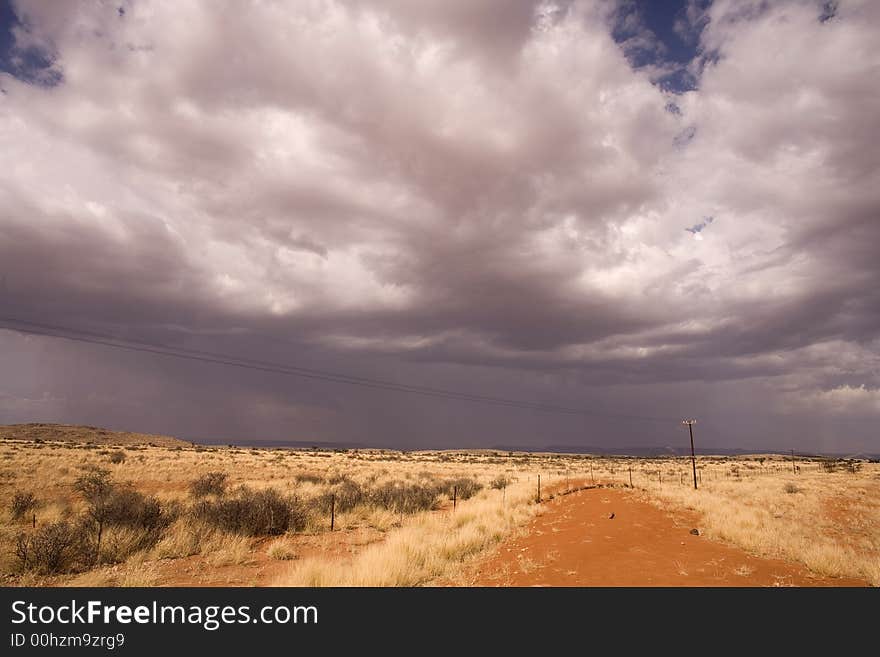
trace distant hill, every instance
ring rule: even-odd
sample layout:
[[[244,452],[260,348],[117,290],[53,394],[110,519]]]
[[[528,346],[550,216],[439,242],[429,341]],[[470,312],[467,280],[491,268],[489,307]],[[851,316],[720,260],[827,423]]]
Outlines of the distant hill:
[[[47,442],[57,441],[97,444],[101,445],[121,445],[144,444],[166,447],[187,446],[191,443],[173,437],[111,430],[90,426],[38,423],[28,424],[0,425],[0,440],[13,439],[31,441],[39,440]]]

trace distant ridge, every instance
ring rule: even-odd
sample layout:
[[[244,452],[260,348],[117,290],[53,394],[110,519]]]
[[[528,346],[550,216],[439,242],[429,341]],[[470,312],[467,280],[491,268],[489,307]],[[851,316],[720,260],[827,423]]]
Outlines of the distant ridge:
[[[106,445],[121,445],[142,444],[166,447],[189,446],[190,442],[167,436],[147,434],[123,431],[116,431],[93,426],[44,423],[28,423],[26,424],[0,425],[0,439],[11,439],[48,442],[52,441],[86,443]]]

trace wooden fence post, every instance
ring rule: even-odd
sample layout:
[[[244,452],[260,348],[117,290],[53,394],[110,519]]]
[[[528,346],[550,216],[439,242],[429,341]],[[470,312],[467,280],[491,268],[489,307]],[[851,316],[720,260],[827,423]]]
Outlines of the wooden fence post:
[[[335,493],[331,497],[331,519],[330,532],[334,531],[335,521]]]

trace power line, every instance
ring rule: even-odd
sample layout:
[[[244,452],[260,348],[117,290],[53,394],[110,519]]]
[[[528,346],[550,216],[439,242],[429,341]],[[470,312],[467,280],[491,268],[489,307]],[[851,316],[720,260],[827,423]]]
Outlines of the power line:
[[[562,414],[594,416],[641,421],[664,422],[678,421],[678,418],[637,415],[592,409],[568,407],[544,403],[474,394],[455,390],[408,384],[292,365],[287,365],[182,347],[176,347],[159,343],[124,339],[115,336],[77,329],[72,327],[39,323],[14,318],[0,317],[0,328],[27,334],[49,337],[131,351],[236,367],[244,369],[296,376],[302,378],[396,392],[402,392],[431,397]]]

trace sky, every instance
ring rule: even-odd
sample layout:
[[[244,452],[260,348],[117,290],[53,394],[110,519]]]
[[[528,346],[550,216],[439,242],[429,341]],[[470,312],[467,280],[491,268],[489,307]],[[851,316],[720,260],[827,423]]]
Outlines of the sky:
[[[331,441],[399,448],[688,445],[682,418],[696,418],[695,440],[702,448],[880,453],[880,48],[880,4],[871,0],[685,0],[675,1],[380,0],[261,2],[1,0],[0,16],[0,327],[0,422],[80,423],[214,441]],[[134,343],[166,345],[239,359],[579,410],[575,413],[425,395],[116,348],[13,330],[38,324]]]

